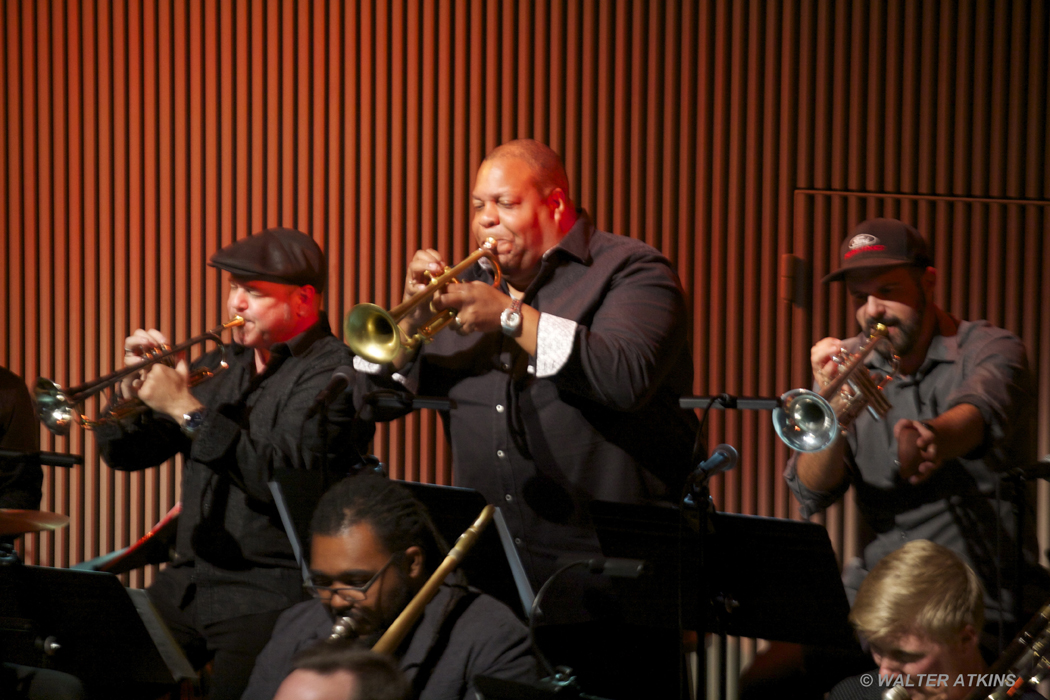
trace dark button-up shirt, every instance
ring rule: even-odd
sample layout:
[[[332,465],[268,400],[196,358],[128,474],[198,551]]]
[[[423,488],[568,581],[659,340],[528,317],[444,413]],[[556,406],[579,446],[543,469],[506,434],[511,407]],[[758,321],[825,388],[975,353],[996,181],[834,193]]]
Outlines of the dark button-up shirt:
[[[864,411],[847,433],[846,461],[852,479],[831,492],[812,492],[797,479],[795,454],[784,474],[806,517],[833,504],[853,483],[858,507],[876,536],[864,549],[863,570],[847,572],[847,589],[853,594],[865,573],[886,555],[913,539],[928,539],[948,547],[962,556],[981,578],[988,593],[986,604],[990,621],[999,619],[1000,604],[995,594],[999,586],[998,572],[1007,588],[1013,579],[1016,526],[1007,485],[1000,485],[1001,474],[1006,470],[1028,466],[1034,462],[1034,391],[1023,344],[1017,337],[984,321],[961,322],[954,336],[935,336],[922,364],[913,376],[898,377],[888,383],[883,394],[893,407],[879,423]],[[915,486],[903,481],[895,464],[897,444],[892,432],[899,419],[929,420],[965,402],[979,409],[985,425],[983,442],[972,453],[944,463],[927,481]],[[1033,523],[1030,517],[1022,537],[1028,568],[1036,567],[1037,553]],[[865,364],[887,374],[891,369],[886,359],[874,352]],[[858,337],[845,342],[846,349],[854,353],[864,338]],[[1003,590],[1003,607],[1009,612],[1012,598],[1009,590]],[[1040,584],[1044,578],[1035,569],[1026,581]],[[1030,604],[1043,603],[1041,598],[1025,601]]]
[[[538,681],[538,666],[531,650],[527,629],[504,604],[475,590],[456,585],[442,585],[433,599],[427,604],[421,617],[397,652],[398,664],[414,688],[413,697],[422,700],[471,700],[475,699],[474,678],[479,675],[526,683]],[[259,656],[242,700],[271,700],[284,679],[293,669],[293,658],[297,653],[329,638],[334,620],[318,599],[297,604],[282,614],[277,623],[271,640]]]
[[[227,345],[228,369],[193,388],[194,395],[206,406],[205,418],[193,441],[184,435],[176,422],[148,411],[131,421],[114,423],[98,431],[100,446],[105,462],[120,470],[136,470],[156,465],[180,452],[184,458],[181,492],[182,510],[178,524],[175,567],[193,566],[201,621],[206,622],[286,607],[300,599],[300,573],[267,483],[276,469],[317,470],[326,464],[334,480],[346,474],[371,437],[372,425],[358,425],[353,429],[353,406],[344,396],[329,407],[327,424],[322,427],[320,414],[305,420],[307,412],[336,369],[351,364],[350,350],[332,334],[325,316],[304,333],[272,347],[270,360],[263,372],[256,375],[254,350],[235,344]],[[216,349],[193,363],[193,367],[218,367],[220,356]]]
[[[406,375],[407,385],[423,395],[448,396],[455,408],[443,414],[445,430],[452,447],[454,484],[476,489],[503,511],[535,588],[554,571],[559,555],[600,552],[587,507],[592,499],[629,503],[657,503],[677,500],[691,461],[697,423],[694,413],[679,409],[678,397],[691,391],[692,373],[686,306],[678,278],[666,257],[642,242],[597,230],[583,213],[559,244],[545,254],[538,275],[524,293],[523,302],[541,311],[539,357],[531,357],[512,339],[498,331],[466,335],[444,332],[423,348]],[[492,282],[492,273],[476,265],[462,279]],[[542,347],[552,338],[559,347]]]

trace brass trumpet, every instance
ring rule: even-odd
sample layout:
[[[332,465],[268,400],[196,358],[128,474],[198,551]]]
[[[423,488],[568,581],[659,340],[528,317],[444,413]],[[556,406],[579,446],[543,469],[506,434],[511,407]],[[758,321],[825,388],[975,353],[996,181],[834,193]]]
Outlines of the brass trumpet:
[[[773,411],[774,428],[783,442],[796,451],[814,452],[826,449],[840,432],[844,432],[865,406],[876,420],[880,420],[892,407],[881,391],[893,375],[867,371],[863,363],[880,341],[888,338],[888,328],[880,323],[875,326],[863,347],[853,354],[842,351],[834,358],[841,368],[837,376],[822,387],[819,393],[800,388],[781,395],[780,406]],[[895,356],[893,373],[896,372],[897,360]]]
[[[453,308],[438,312],[410,338],[399,326],[399,322],[419,305],[430,300],[435,293],[458,281],[456,277],[485,257],[494,265],[494,280],[491,286],[498,287],[501,280],[501,272],[495,252],[496,240],[489,237],[483,245],[458,264],[435,277],[426,272],[429,281],[425,288],[417,292],[389,311],[375,304],[363,303],[354,306],[344,319],[344,335],[347,344],[356,355],[376,364],[385,364],[393,361],[404,350],[411,350],[430,340],[455,319],[456,312]]]
[[[210,341],[216,342],[222,353],[219,367],[215,370],[200,368],[191,373],[188,382],[190,386],[195,386],[227,367],[221,333],[226,329],[244,325],[244,319],[238,315],[201,335],[177,345],[150,349],[144,357],[143,362],[123,368],[95,380],[64,390],[57,383],[42,377],[37,379],[34,390],[34,400],[40,421],[55,435],[67,435],[74,420],[90,431],[111,420],[116,420],[144,410],[146,406],[137,398],[124,399],[111,404],[109,417],[93,421],[76,408],[86,400],[119,382],[126,377],[159,362],[170,362],[169,358],[199,343]]]

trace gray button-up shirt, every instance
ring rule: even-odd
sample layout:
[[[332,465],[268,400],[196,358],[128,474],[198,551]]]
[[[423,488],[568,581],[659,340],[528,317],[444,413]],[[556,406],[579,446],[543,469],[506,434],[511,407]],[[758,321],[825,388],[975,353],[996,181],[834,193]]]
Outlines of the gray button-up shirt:
[[[846,572],[846,585],[851,597],[865,574],[883,557],[911,540],[929,539],[960,553],[985,584],[989,620],[999,619],[999,607],[1010,610],[1015,555],[1016,523],[1011,507],[1009,483],[1000,481],[1001,472],[1034,463],[1034,389],[1023,344],[1017,337],[984,321],[962,322],[955,336],[935,336],[923,363],[914,376],[896,377],[884,390],[893,409],[878,423],[865,410],[847,432],[846,462],[850,480],[834,491],[816,492],[805,487],[796,476],[797,453],[789,461],[784,475],[806,518],[837,501],[852,483],[860,513],[874,532],[874,539],[864,548],[863,571]],[[893,429],[898,419],[929,420],[964,402],[978,408],[985,422],[984,438],[979,447],[963,457],[946,462],[924,483],[913,486],[900,478]],[[1025,558],[1030,568],[1038,561],[1034,527],[1030,518],[1024,532]],[[866,364],[887,373],[890,369],[886,359],[873,352]],[[856,351],[864,336],[845,341],[846,350]],[[1002,601],[995,600],[1000,579],[1004,588]],[[1044,602],[1026,599],[1026,605]]]

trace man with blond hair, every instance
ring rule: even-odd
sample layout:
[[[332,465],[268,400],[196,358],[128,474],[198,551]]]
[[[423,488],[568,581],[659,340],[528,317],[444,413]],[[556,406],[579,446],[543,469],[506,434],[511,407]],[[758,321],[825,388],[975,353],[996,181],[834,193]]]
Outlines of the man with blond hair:
[[[880,697],[889,687],[900,686],[912,700],[952,700],[964,698],[976,687],[993,689],[994,685],[978,643],[984,620],[984,591],[978,576],[960,557],[947,548],[927,540],[915,540],[883,558],[861,584],[849,618],[859,636],[868,645],[878,670],[844,680],[832,690],[828,700],[848,700]]]

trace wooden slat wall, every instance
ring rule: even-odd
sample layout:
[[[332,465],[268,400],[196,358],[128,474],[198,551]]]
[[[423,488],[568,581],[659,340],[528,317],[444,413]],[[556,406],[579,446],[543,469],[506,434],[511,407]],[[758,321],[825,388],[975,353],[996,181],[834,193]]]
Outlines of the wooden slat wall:
[[[264,226],[287,225],[310,232],[329,254],[331,289],[327,305],[335,327],[358,300],[389,305],[400,293],[406,260],[418,246],[435,247],[456,260],[468,253],[469,190],[475,165],[496,143],[523,135],[546,141],[564,155],[576,197],[602,228],[645,240],[673,259],[691,300],[696,394],[774,395],[807,383],[808,349],[817,338],[853,332],[842,290],[819,285],[849,227],[869,215],[893,215],[915,223],[932,240],[942,281],[937,301],[956,314],[1002,324],[1025,339],[1039,382],[1039,454],[1050,453],[1050,288],[1050,123],[1047,108],[1050,18],[1046,1],[794,0],[770,1],[427,0],[1,0],[0,225],[5,272],[0,289],[0,362],[32,381],[38,374],[71,385],[113,370],[126,332],[144,325],[183,340],[216,324],[223,315],[221,279],[205,262],[215,249]],[[45,436],[45,448],[85,454],[84,468],[47,469],[43,509],[71,514],[70,528],[25,542],[27,561],[65,566],[132,543],[178,499],[178,463],[141,474],[118,474],[99,462],[93,435],[76,428],[68,440]],[[724,510],[791,517],[797,510],[780,477],[787,452],[776,440],[765,412],[711,413],[709,443],[727,442],[741,449],[742,466],[715,484],[715,500]],[[425,412],[379,429],[375,449],[397,477],[448,484],[451,459],[435,415]],[[825,516],[840,555],[856,554],[854,510],[849,499]],[[803,260],[802,299],[794,303],[779,298],[781,255]],[[1050,492],[1040,483],[1038,525],[1044,547],[1050,540]]]

